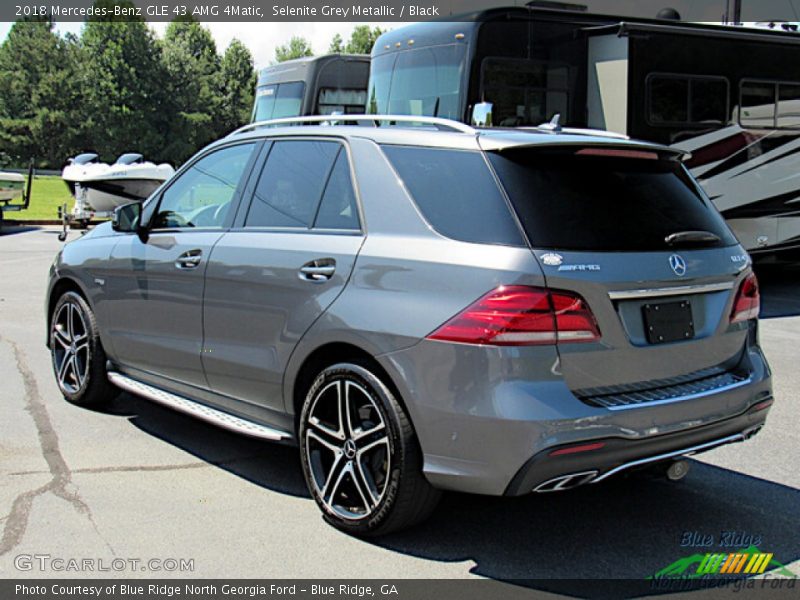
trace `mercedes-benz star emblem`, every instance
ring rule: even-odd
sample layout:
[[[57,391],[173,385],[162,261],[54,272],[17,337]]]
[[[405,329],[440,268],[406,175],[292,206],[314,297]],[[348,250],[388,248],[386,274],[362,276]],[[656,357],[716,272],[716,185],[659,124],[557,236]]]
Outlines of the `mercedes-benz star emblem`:
[[[670,266],[675,274],[680,277],[685,275],[687,268],[685,261],[679,254],[674,254],[669,257],[669,262]]]

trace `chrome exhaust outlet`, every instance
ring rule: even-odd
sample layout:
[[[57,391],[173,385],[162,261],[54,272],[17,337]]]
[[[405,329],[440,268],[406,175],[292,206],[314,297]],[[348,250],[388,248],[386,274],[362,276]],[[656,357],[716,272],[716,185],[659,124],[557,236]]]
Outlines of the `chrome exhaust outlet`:
[[[543,493],[561,491],[574,488],[591,482],[597,475],[599,471],[593,470],[564,475],[551,479],[538,485],[533,491],[537,493]]]
[[[675,482],[681,480],[689,473],[690,467],[690,463],[686,460],[676,460],[666,470],[665,474],[668,480]]]

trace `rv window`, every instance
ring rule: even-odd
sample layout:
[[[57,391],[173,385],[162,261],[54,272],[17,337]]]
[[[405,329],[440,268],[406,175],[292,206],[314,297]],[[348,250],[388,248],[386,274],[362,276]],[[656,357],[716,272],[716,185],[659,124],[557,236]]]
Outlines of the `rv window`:
[[[737,243],[719,213],[701,193],[679,162],[641,158],[608,157],[577,154],[573,151],[557,152],[521,148],[487,153],[534,247],[582,251],[661,251],[669,249],[664,237],[674,232],[699,230],[711,232],[720,238],[719,246]]]
[[[741,104],[740,123],[743,127],[756,128],[800,128],[800,83],[760,81],[743,81],[740,90]]]
[[[707,77],[664,74],[651,74],[647,79],[648,120],[650,124],[663,126],[686,125],[700,126],[721,125],[728,122],[728,80],[722,77]]]
[[[290,82],[259,87],[256,92],[256,102],[253,117],[254,122],[277,118],[297,116],[301,113],[304,88],[304,82]]]
[[[366,103],[366,91],[362,89],[322,88],[319,93],[318,104],[318,113],[324,115],[336,113],[345,114],[364,114]]]
[[[773,128],[775,124],[775,105],[776,84],[767,82],[741,82],[741,101],[740,124],[746,128]]]
[[[800,84],[779,84],[779,99],[777,117],[777,128],[796,128],[800,127]]]

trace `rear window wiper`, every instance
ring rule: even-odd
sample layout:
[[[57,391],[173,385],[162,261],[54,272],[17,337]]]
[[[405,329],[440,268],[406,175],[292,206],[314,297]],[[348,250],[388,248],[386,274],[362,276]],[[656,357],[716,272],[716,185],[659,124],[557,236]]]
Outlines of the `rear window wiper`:
[[[671,233],[664,238],[666,243],[671,246],[683,244],[714,244],[720,242],[721,238],[717,235],[711,232],[703,230],[690,230]]]

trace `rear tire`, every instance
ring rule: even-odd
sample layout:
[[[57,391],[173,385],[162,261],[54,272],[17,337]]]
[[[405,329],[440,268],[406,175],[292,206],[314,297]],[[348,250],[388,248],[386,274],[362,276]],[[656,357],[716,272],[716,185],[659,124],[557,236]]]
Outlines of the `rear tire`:
[[[307,487],[321,510],[326,521],[342,531],[359,536],[378,536],[412,526],[428,517],[439,500],[440,492],[432,487],[422,474],[422,454],[412,425],[405,411],[391,390],[367,365],[354,363],[338,363],[325,369],[318,375],[306,396],[301,414],[299,435],[302,464]]]
[[[63,294],[56,304],[51,316],[50,345],[53,368],[58,386],[65,399],[77,405],[86,406],[96,406],[111,401],[119,392],[107,379],[106,356],[101,343],[94,313],[84,298],[75,292],[70,291]]]

